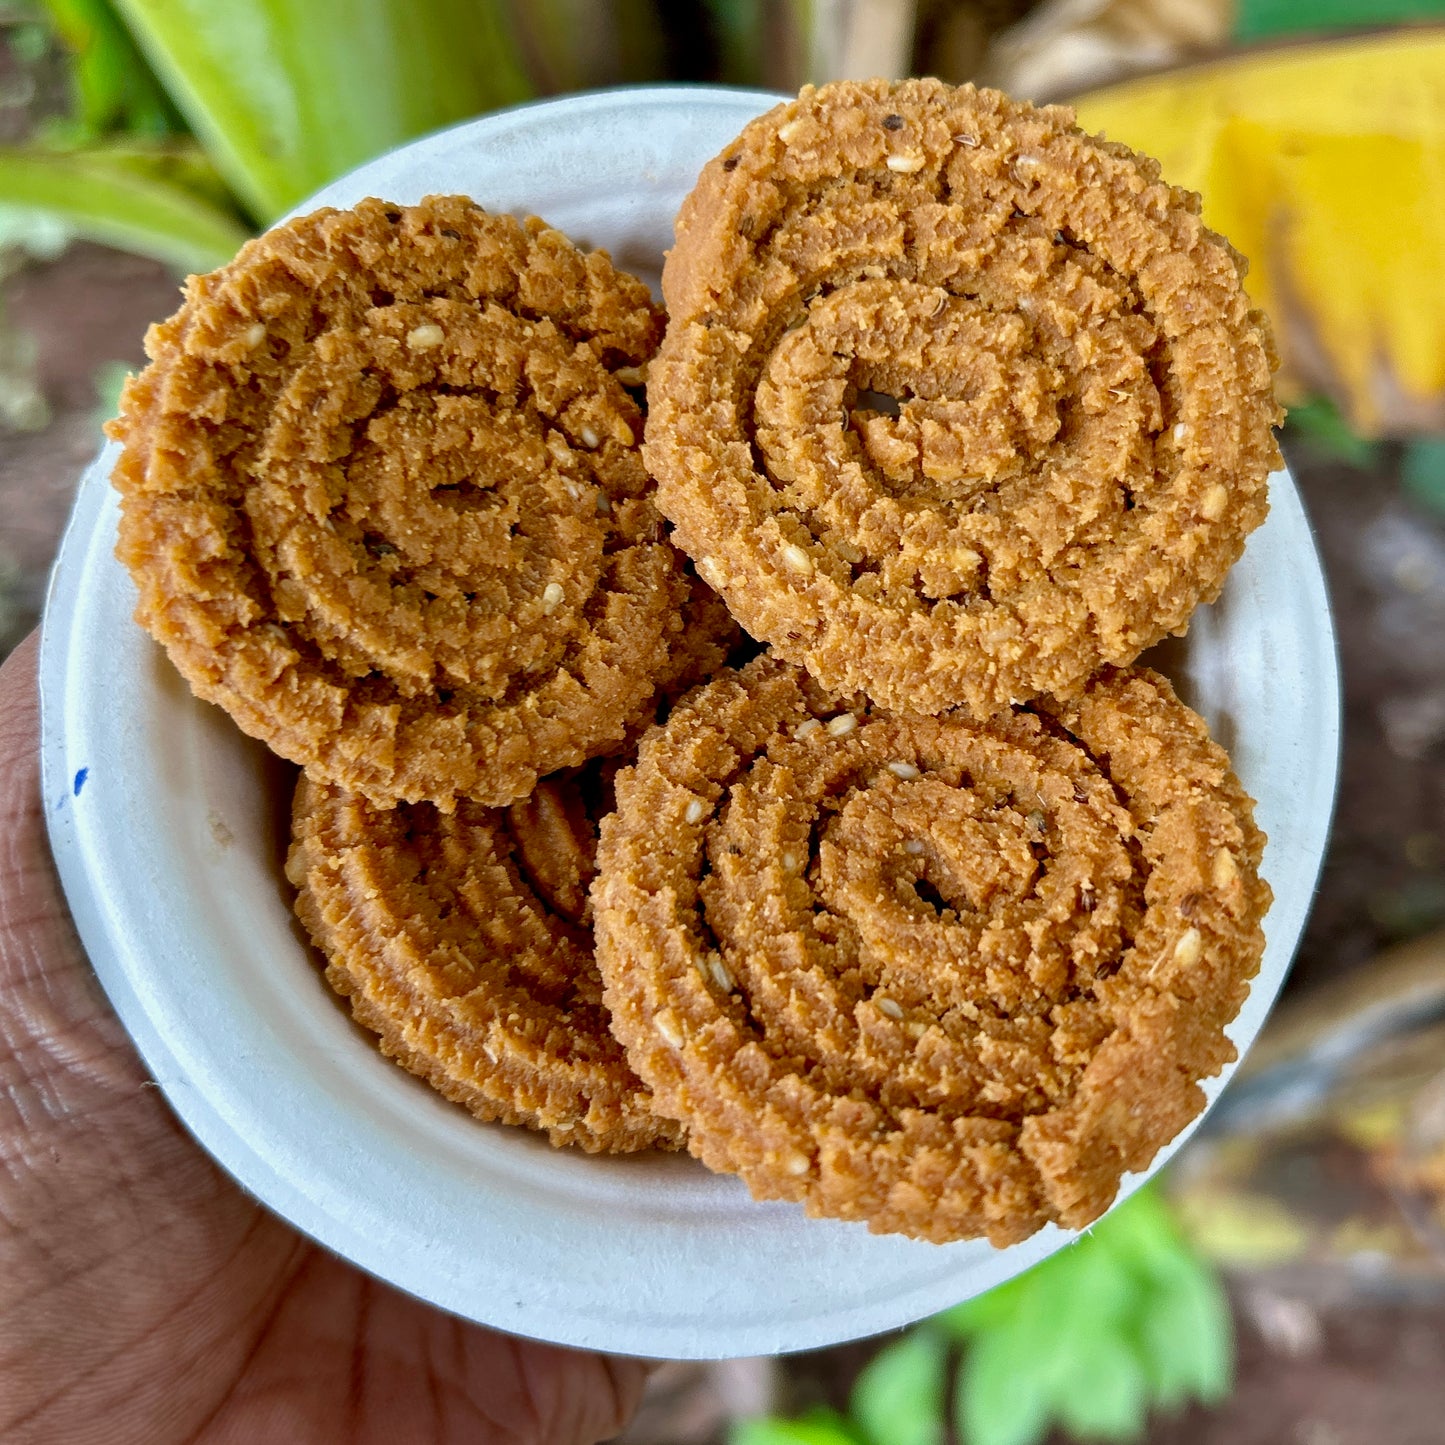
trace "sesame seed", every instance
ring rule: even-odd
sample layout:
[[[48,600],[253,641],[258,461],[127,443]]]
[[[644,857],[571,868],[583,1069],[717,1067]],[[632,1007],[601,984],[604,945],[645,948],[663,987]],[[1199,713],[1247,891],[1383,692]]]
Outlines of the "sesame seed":
[[[788,543],[783,546],[781,555],[786,567],[801,574],[810,574],[814,569],[813,561],[806,550],[800,545],[793,543]]]
[[[266,336],[266,326],[260,322],[255,322],[246,331],[243,338],[245,345],[249,348],[254,348],[260,345]]]
[[[578,438],[584,447],[594,450],[600,443],[600,435],[590,426],[584,425],[578,429]]]
[[[1198,928],[1189,927],[1180,937],[1174,948],[1174,960],[1187,969],[1198,963],[1202,955],[1202,936]]]
[[[875,995],[873,1002],[881,1013],[897,1022],[904,1017],[904,1010],[896,1001],[890,998]]]
[[[687,803],[684,813],[684,821],[690,825],[700,822],[706,813],[706,806],[703,801],[697,798],[693,798]]]
[[[1031,172],[1038,169],[1042,164],[1042,158],[1036,154],[1028,153],[1021,153],[1014,158],[1013,166],[1016,171]]]
[[[887,765],[888,770],[896,777],[902,780],[910,780],[920,776],[920,770],[914,764],[904,761],[890,761]]]
[[[782,1166],[786,1173],[796,1177],[800,1177],[809,1171],[809,1159],[801,1153],[793,1152],[781,1159]]]
[[[904,852],[914,856],[921,855],[925,850],[925,845],[920,839],[906,839],[903,845]]]
[[[828,733],[835,738],[846,736],[856,729],[858,724],[855,715],[851,712],[844,712],[832,718],[826,725]]]
[[[786,851],[782,853],[780,861],[784,871],[793,872],[798,869],[800,862],[798,855],[790,851]]]
[[[611,509],[611,503],[606,493],[599,490],[596,494],[595,499],[595,510],[597,515],[601,516],[610,513]]]
[[[445,333],[440,325],[433,323],[425,323],[415,327],[408,332],[406,339],[408,347],[419,350],[440,346],[445,340]]]
[[[1229,499],[1228,489],[1222,483],[1216,483],[1206,491],[1200,505],[1201,514],[1208,520],[1217,520],[1223,516],[1228,507]]]
[[[1180,422],[1175,425],[1173,429],[1173,437],[1176,443],[1179,443],[1186,439],[1190,433],[1190,428],[1187,423]]]
[[[804,127],[801,119],[796,119],[780,127],[778,133],[778,138],[785,145],[791,144],[799,135]]]
[[[654,1023],[657,1033],[669,1044],[675,1048],[680,1048],[683,1043],[683,1034],[676,1016],[669,1010],[663,1010],[655,1014]]]
[[[1212,866],[1212,880],[1215,887],[1222,889],[1229,887],[1238,877],[1238,868],[1232,852],[1225,848],[1219,850],[1215,855]]]
[[[541,605],[544,615],[550,615],[555,612],[562,602],[564,597],[564,590],[560,584],[554,581],[547,584],[541,595]]]
[[[816,732],[822,729],[823,725],[820,720],[810,717],[798,725],[793,732],[794,739],[801,741]]]
[[[709,970],[713,979],[721,990],[726,993],[732,993],[736,988],[736,980],[722,959],[721,954],[715,951],[708,955],[707,961]]]
[[[980,142],[979,138],[974,135],[966,133],[960,133],[952,136],[953,141],[959,145],[968,148],[975,148],[979,146]]]
[[[638,366],[629,366],[618,367],[614,373],[619,382],[628,387],[635,387],[644,384],[646,377],[645,368]]]
[[[925,164],[925,157],[918,153],[891,154],[886,161],[886,165],[889,170],[897,173],[912,174],[922,169]]]

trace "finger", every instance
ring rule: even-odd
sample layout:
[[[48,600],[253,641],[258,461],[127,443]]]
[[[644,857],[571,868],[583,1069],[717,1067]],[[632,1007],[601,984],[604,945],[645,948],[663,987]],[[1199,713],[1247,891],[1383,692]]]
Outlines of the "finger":
[[[236,1367],[301,1247],[295,1237],[271,1224],[212,1166],[176,1124],[102,993],[70,923],[46,841],[40,784],[36,638],[32,635],[0,668],[0,1437],[8,1442],[169,1437],[163,1422],[184,1426],[212,1409],[217,1390],[198,1360]]]
[[[345,1441],[347,1445],[389,1445],[398,1439],[427,1441],[429,1445],[586,1445],[615,1436],[635,1411],[648,1370],[643,1362],[575,1351],[504,1335],[448,1315],[356,1271],[319,1250],[310,1256],[251,1354],[247,1373],[212,1422],[206,1445],[244,1445],[251,1440]]]
[[[443,1314],[315,1250],[256,1209],[181,1132],[110,1009],[73,931],[46,842],[40,781],[36,638],[32,635],[0,669],[0,1165],[0,1381],[0,1438],[10,1441],[148,1439],[389,1441],[416,1437],[419,1420],[434,1420],[429,1440],[506,1441],[508,1445],[585,1445],[614,1435],[634,1412],[647,1373],[644,1364],[516,1340]]]
[[[132,1091],[145,1079],[140,1064],[98,988],[71,925],[45,838],[39,769],[38,637],[33,632],[0,667],[0,986],[5,1004],[0,1009],[0,1040],[11,1074],[27,1081],[25,1098],[10,1102],[53,1115],[68,1113],[81,1102],[76,1093]]]

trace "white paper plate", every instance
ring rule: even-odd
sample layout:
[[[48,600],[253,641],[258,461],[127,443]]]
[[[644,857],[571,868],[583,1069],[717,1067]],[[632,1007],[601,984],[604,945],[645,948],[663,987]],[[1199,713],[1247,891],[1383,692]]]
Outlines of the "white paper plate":
[[[1051,1228],[1005,1252],[978,1241],[939,1248],[841,1223],[808,1221],[797,1206],[752,1202],[741,1183],[678,1157],[600,1159],[556,1150],[524,1131],[480,1124],[384,1059],[328,992],[293,920],[279,866],[284,844],[283,772],[217,709],[195,701],[160,651],[132,621],[133,586],[112,555],[117,505],[107,483],[115,448],[106,448],[87,472],[51,586],[42,653],[44,775],[53,845],[77,924],[101,980],[168,1099],[199,1141],[248,1189],[298,1228],[378,1276],[469,1319],[558,1343],[662,1357],[720,1357],[812,1348],[901,1325],[991,1287],[1053,1251],[1069,1237]],[[1271,479],[1273,508],[1216,606],[1201,613],[1171,670],[1232,753],[1270,839],[1264,870],[1276,891],[1263,970],[1231,1034],[1242,1051],[1255,1036],[1281,984],[1304,921],[1324,847],[1336,776],[1339,702],[1335,652],[1319,562],[1292,482],[1283,471]],[[346,206],[369,194],[408,204],[432,192],[465,192],[490,209],[533,212],[654,281],[677,207],[704,163],[773,99],[756,93],[678,88],[583,95],[488,117],[406,147],[329,186],[314,202]]]

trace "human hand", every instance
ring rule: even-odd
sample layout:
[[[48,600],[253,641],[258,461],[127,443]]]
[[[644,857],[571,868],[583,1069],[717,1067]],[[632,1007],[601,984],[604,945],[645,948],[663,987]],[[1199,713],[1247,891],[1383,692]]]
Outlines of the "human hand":
[[[274,1219],[218,1170],[181,1128],[153,1084],[99,988],[68,918],[44,834],[38,764],[37,646],[33,636],[0,668],[0,1437],[10,1444],[267,1445],[376,1445],[594,1442],[615,1433],[633,1412],[646,1374],[640,1362],[584,1354],[505,1336],[456,1319],[367,1277]]]

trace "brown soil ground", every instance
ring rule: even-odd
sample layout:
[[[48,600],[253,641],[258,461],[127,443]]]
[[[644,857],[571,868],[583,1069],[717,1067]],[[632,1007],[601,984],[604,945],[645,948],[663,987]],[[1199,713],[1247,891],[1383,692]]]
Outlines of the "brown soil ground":
[[[1445,518],[1405,500],[1397,481],[1398,454],[1387,449],[1368,472],[1330,460],[1300,443],[1290,454],[1321,539],[1333,590],[1347,687],[1344,775],[1337,824],[1316,910],[1290,986],[1299,992],[1368,961],[1380,945],[1445,921]],[[1345,1290],[1335,1278],[1292,1282],[1286,1294],[1269,1281],[1241,1279],[1235,1284],[1240,1340],[1239,1388],[1228,1406],[1156,1422],[1148,1438],[1152,1445],[1437,1445],[1445,1441],[1445,1301],[1440,1294],[1391,1300],[1364,1286]],[[0,435],[0,654],[33,625],[76,477],[99,442],[96,373],[107,362],[139,363],[144,326],[175,308],[176,279],[159,266],[79,244],[54,263],[30,266],[9,282],[3,298],[11,321],[38,340],[38,373],[53,418],[45,431]],[[796,1358],[785,1365],[782,1396],[796,1403],[840,1398],[872,1347],[863,1344]],[[638,1438],[678,1445],[718,1438],[726,1401],[707,1409],[677,1383],[708,1375],[675,1371],[661,1378],[679,1401],[671,1411],[655,1411]]]

